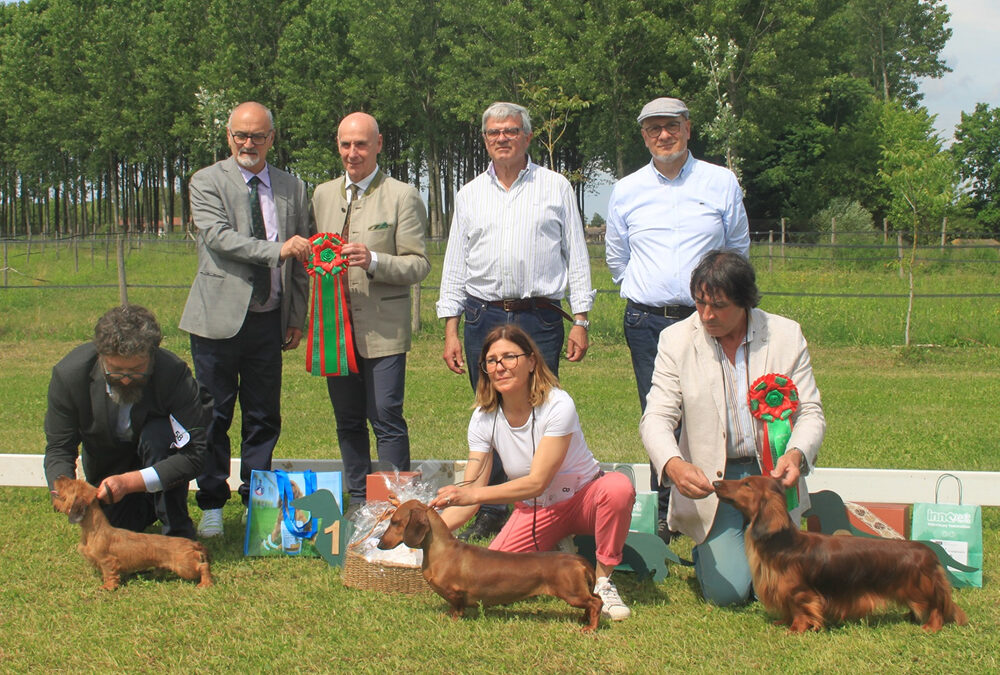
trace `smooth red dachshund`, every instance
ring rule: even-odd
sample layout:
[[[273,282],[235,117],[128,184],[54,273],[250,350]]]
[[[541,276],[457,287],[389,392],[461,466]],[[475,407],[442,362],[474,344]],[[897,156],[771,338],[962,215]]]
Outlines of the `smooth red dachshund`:
[[[945,623],[968,624],[967,615],[952,601],[951,588],[944,571],[932,550],[919,542],[913,541],[827,535],[805,532],[794,525],[787,512],[784,492],[776,478],[751,476],[740,480],[720,480],[713,483],[717,496],[739,510],[748,520],[745,538],[747,556],[757,596],[767,609],[780,617],[793,633],[822,629],[828,623],[863,617],[890,603],[905,605],[911,610],[910,619],[922,623],[925,630],[936,633]]]
[[[598,626],[602,601],[593,591],[596,579],[593,566],[579,555],[555,552],[506,553],[464,543],[454,537],[441,517],[434,509],[416,500],[411,500],[400,505],[392,515],[387,529],[377,547],[386,550],[394,548],[401,543],[423,550],[422,574],[432,589],[451,605],[451,617],[462,616],[466,606],[506,604],[537,595],[548,595],[561,598],[574,607],[584,609],[584,632],[594,631]]]

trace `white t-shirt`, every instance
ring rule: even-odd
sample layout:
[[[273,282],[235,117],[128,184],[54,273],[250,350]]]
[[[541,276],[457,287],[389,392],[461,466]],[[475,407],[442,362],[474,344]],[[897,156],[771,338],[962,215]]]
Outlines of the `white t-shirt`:
[[[533,414],[521,427],[511,427],[501,410],[487,413],[478,408],[473,413],[468,430],[469,451],[486,453],[495,448],[502,461],[507,476],[512,479],[529,475],[535,448],[544,436],[558,437],[571,436],[567,453],[553,483],[562,475],[577,475],[592,479],[597,473],[600,466],[585,442],[575,405],[570,395],[563,390],[556,388],[550,391],[546,401],[533,409]]]

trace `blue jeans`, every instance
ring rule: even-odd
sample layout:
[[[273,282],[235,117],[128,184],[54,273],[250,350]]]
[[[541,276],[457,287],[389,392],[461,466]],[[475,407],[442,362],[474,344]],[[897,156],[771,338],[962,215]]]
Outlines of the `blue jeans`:
[[[630,350],[633,368],[636,380],[641,411],[645,410],[647,397],[651,384],[660,333],[666,328],[680,320],[656,315],[637,309],[630,304],[626,305],[624,316],[624,332],[627,344]],[[658,515],[660,519],[666,518],[669,502],[670,487],[660,486],[655,468],[651,465],[650,489],[658,493]],[[674,433],[679,437],[680,427]]]
[[[467,297],[465,301],[464,322],[464,334],[466,366],[472,388],[475,393],[480,374],[479,359],[486,336],[497,326],[512,323],[517,324],[535,341],[548,367],[558,376],[559,357],[562,349],[565,335],[562,314],[552,309],[539,309],[508,312],[498,307],[491,306],[479,300]],[[494,451],[489,485],[501,484],[507,480],[499,455]],[[482,505],[480,511],[506,515],[506,505]],[[558,306],[559,301],[552,301]]]
[[[486,337],[494,327],[506,324],[516,324],[521,328],[534,340],[549,368],[558,376],[559,358],[563,345],[565,334],[562,315],[555,310],[542,308],[531,310],[508,312],[473,298],[466,298],[464,314],[464,334],[466,363],[471,384],[474,392],[482,370],[479,369],[479,357]],[[553,301],[554,305],[559,305],[559,301]]]
[[[723,606],[746,604],[752,597],[752,579],[745,551],[745,524],[743,515],[734,507],[720,501],[713,524],[704,542],[694,547],[693,552],[696,573],[704,598],[713,604]],[[760,475],[760,470],[756,463],[741,464],[727,464],[725,475],[726,480],[738,480],[750,475]]]

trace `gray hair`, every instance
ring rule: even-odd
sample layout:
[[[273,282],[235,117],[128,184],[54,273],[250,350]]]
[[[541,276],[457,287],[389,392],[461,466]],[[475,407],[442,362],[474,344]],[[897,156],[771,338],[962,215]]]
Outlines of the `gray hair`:
[[[505,119],[516,116],[520,117],[521,121],[520,125],[525,135],[530,135],[532,131],[530,116],[527,109],[517,104],[506,102],[495,102],[488,107],[483,114],[482,121],[482,132],[485,133],[486,129],[486,125],[489,119]]]
[[[151,354],[162,340],[162,332],[154,315],[146,308],[138,305],[127,304],[113,308],[105,313],[96,323],[94,333],[94,343],[98,353],[102,355],[111,355],[128,357]]]

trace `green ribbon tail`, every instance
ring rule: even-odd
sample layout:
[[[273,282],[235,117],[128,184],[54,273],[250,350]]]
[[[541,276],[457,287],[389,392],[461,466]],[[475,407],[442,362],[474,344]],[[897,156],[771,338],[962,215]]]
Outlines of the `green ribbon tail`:
[[[773,461],[773,465],[776,466],[778,458],[785,453],[791,433],[791,423],[787,420],[774,420],[767,423],[767,434],[770,447],[768,450],[771,454]],[[791,511],[799,506],[798,485],[786,489],[786,500],[787,510]]]

